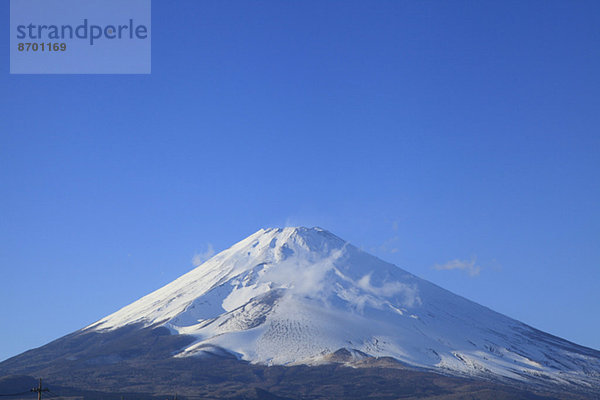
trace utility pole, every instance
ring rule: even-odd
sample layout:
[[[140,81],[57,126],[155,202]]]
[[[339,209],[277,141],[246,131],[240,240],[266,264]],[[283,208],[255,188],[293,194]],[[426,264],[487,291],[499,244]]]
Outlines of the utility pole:
[[[38,394],[38,400],[41,400],[42,398],[42,392],[47,392],[50,390],[47,388],[42,388],[42,380],[40,377],[39,381],[39,385],[37,388],[33,388],[32,387],[31,392],[37,392]]]

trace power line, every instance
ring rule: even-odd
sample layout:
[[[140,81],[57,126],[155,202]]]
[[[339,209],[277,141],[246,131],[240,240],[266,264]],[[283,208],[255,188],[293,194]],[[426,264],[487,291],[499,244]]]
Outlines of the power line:
[[[34,392],[38,394],[38,400],[42,400],[42,395],[43,391],[48,393],[48,397],[56,399],[61,397],[61,396],[51,391],[47,388],[43,388],[42,385],[42,380],[40,377],[38,386],[31,389],[29,391],[17,393],[4,394],[0,394],[0,397],[8,397],[21,396]]]
[[[32,387],[31,392],[37,392],[38,394],[38,400],[41,400],[42,398],[42,392],[49,392],[49,389],[47,388],[42,388],[42,380],[40,377],[39,382],[39,384],[37,388],[33,388]]]

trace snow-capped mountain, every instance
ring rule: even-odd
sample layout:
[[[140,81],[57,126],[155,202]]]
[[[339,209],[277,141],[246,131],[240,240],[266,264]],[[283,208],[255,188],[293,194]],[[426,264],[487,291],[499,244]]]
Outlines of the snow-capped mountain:
[[[327,362],[336,351],[343,349],[354,359],[388,356],[408,365],[452,374],[573,385],[597,391],[600,387],[600,353],[542,332],[454,294],[364,252],[321,228],[285,228],[261,230],[215,256],[175,281],[85,328],[83,332],[107,333],[127,326],[166,327],[173,334],[194,338],[174,352],[172,357],[183,358],[219,353],[230,354],[247,361],[269,365],[318,364]]]

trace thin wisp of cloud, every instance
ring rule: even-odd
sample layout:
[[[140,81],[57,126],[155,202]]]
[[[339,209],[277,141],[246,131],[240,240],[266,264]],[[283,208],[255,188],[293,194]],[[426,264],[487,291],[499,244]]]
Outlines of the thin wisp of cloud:
[[[476,264],[476,258],[474,257],[470,260],[463,260],[455,259],[447,262],[443,264],[436,264],[433,268],[438,271],[447,270],[455,270],[467,272],[469,276],[474,277],[479,275],[481,271],[481,267]]]
[[[212,245],[213,244],[208,243],[205,251],[194,254],[192,258],[192,264],[196,267],[200,265],[212,257],[215,253],[215,251]]]

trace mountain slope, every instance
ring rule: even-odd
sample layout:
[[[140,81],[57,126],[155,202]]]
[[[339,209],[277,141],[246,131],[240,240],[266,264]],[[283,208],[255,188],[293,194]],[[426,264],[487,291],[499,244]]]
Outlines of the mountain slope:
[[[267,365],[319,365],[335,361],[364,366],[371,357],[392,357],[405,365],[455,375],[546,385],[568,386],[580,391],[600,392],[600,352],[580,346],[542,332],[447,291],[366,253],[328,232],[318,228],[286,228],[261,230],[217,255],[173,282],[55,344],[52,350],[34,351],[27,357],[20,356],[0,364],[0,369],[23,374],[32,362],[51,367],[53,359],[72,360],[85,356],[99,365],[115,364],[131,356],[126,350],[153,360],[199,358],[217,355]]]
[[[352,349],[371,356],[390,356],[410,365],[449,371],[453,373],[484,376],[501,376],[518,380],[544,379],[559,383],[597,386],[600,379],[600,353],[549,335],[453,294],[360,250],[328,232],[318,228],[286,228],[261,230],[214,257],[181,278],[92,325],[86,329],[102,332],[137,323],[147,326],[165,326],[174,334],[193,335],[195,342],[176,353],[175,357],[193,356],[223,348],[248,361],[270,364],[320,363],[324,356],[342,348]]]

